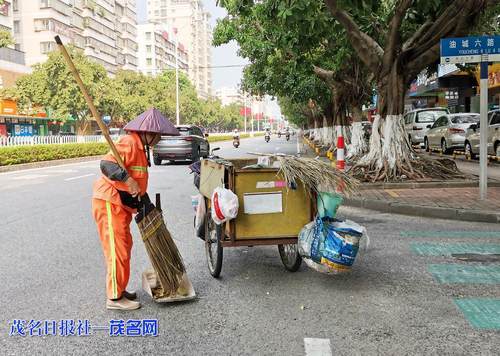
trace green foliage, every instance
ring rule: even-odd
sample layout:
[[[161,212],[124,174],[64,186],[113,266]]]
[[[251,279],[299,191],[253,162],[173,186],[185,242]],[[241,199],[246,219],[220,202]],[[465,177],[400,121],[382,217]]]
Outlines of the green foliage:
[[[14,41],[9,30],[0,29],[0,48],[7,47],[15,43],[14,42]]]
[[[41,106],[51,111],[55,117],[62,118],[73,117],[77,122],[78,129],[84,131],[90,115],[87,105],[71,73],[59,51],[49,53],[47,62],[35,65],[32,74],[21,77],[16,83],[16,87],[13,95],[17,100],[21,110],[29,111],[33,106]],[[68,50],[82,79],[98,110],[102,112],[108,100],[104,95],[109,85],[109,79],[103,66],[92,61],[85,56],[83,52],[69,45]]]
[[[102,155],[106,154],[109,150],[107,143],[86,143],[84,144],[58,144],[46,145],[24,146],[19,146],[0,148],[0,166],[54,160],[72,158]]]
[[[87,58],[81,51],[70,46],[68,49],[84,83],[101,115],[110,115],[114,124],[125,124],[149,108],[156,107],[174,123],[176,119],[176,83],[174,70],[168,70],[154,77],[131,71],[122,70],[117,72],[114,78],[109,78],[104,67]],[[52,115],[58,118],[67,118],[71,116],[77,120],[79,132],[84,133],[91,117],[86,103],[61,54],[57,51],[49,54],[47,62],[35,66],[32,73],[17,80],[15,88],[2,91],[2,96],[16,99],[21,110],[30,113],[34,107],[41,107],[51,111]],[[196,124],[206,127],[216,127],[230,129],[240,126],[239,107],[222,108],[219,101],[199,99],[195,88],[186,75],[180,71],[179,76],[180,120],[182,124]]]

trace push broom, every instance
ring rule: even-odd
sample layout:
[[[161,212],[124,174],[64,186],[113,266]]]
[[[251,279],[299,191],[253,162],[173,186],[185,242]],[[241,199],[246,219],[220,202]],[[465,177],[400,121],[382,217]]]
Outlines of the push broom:
[[[149,257],[161,286],[159,291],[157,297],[180,297],[180,299],[188,294],[187,286],[190,285],[185,272],[185,267],[181,256],[164,222],[159,201],[159,195],[157,195],[157,204],[156,208],[148,199],[143,199],[141,208],[135,218]],[[95,120],[100,128],[117,162],[122,168],[126,170],[124,163],[111,138],[107,127],[103,122],[70,56],[58,35],[55,40],[73,75]]]

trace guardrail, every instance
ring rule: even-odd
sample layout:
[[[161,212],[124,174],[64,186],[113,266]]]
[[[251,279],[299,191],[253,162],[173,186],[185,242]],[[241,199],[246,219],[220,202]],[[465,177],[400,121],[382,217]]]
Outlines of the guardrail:
[[[0,136],[0,147],[20,146],[35,145],[59,144],[76,143],[88,143],[105,142],[104,136],[100,135],[96,135],[82,136],[78,135],[73,136],[67,135],[69,136],[26,136],[4,137]],[[112,138],[119,138],[117,136]]]

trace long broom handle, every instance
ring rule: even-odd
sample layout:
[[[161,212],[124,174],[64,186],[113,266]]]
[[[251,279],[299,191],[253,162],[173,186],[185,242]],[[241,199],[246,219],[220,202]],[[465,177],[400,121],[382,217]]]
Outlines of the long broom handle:
[[[59,36],[55,36],[55,40],[73,75],[78,85],[93,116],[101,130],[116,160],[121,167],[126,170],[125,165],[109,134],[109,130],[102,120],[77,70],[70,56],[61,40]]]

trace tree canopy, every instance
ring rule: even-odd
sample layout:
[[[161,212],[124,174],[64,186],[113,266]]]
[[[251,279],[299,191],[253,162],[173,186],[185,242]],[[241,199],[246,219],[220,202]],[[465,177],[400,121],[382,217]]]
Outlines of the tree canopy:
[[[167,70],[155,77],[128,70],[119,70],[113,78],[108,76],[104,67],[85,56],[81,50],[68,46],[70,54],[99,112],[103,115],[110,115],[114,125],[121,125],[129,121],[150,107],[156,107],[174,122],[176,114],[175,70]],[[21,110],[29,112],[35,107],[41,107],[51,111],[52,116],[62,119],[72,118],[76,120],[78,132],[86,133],[91,116],[83,97],[60,52],[55,51],[50,53],[46,62],[35,65],[31,74],[20,77],[14,87],[3,91],[3,96],[16,99]],[[224,107],[215,99],[205,100],[198,98],[195,87],[182,71],[179,75],[179,97],[181,123],[191,123],[210,128],[232,129],[241,125],[243,119],[239,114],[239,105]]]

